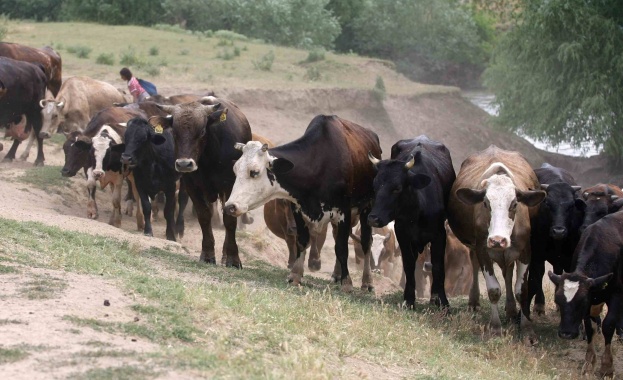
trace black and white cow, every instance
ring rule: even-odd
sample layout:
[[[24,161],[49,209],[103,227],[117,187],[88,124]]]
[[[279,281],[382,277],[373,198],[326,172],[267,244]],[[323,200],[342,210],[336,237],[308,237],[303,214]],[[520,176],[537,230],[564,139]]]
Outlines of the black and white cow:
[[[452,164],[450,153],[446,146],[423,135],[412,139],[399,141],[392,146],[390,159],[381,161],[374,157],[370,157],[378,172],[374,180],[375,198],[374,206],[368,218],[368,223],[373,227],[382,227],[395,219],[395,232],[400,247],[406,279],[404,299],[409,307],[415,303],[415,270],[417,255],[422,252],[427,244],[431,242],[431,258],[433,266],[433,279],[431,289],[431,301],[444,307],[449,306],[444,287],[445,276],[444,261],[446,242],[446,230],[444,224],[447,217],[446,212],[450,191],[456,177]]]
[[[297,228],[298,256],[289,278],[292,283],[300,283],[304,266],[304,250],[310,237],[304,218],[320,228],[330,222],[338,227],[335,251],[340,273],[334,273],[334,279],[341,279],[343,291],[352,291],[352,282],[347,267],[349,235],[351,231],[351,219],[359,214],[362,227],[361,239],[365,254],[370,255],[371,228],[366,222],[374,195],[372,184],[375,172],[367,157],[368,151],[380,158],[381,150],[377,134],[354,123],[336,116],[319,115],[312,120],[302,137],[289,143],[273,148],[256,141],[235,145],[244,152],[234,167],[236,180],[230,197],[225,205],[225,210],[228,214],[237,216],[260,206],[273,199],[287,199],[294,204],[294,212]],[[362,288],[373,290],[369,261],[366,256]]]

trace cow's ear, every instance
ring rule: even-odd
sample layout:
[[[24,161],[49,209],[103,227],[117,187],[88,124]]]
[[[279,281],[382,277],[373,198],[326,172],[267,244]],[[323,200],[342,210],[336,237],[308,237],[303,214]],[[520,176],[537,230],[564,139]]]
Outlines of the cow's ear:
[[[152,138],[151,140],[154,145],[160,145],[164,144],[167,140],[166,137],[162,136],[164,135],[160,133],[154,133],[152,134]]]
[[[125,151],[125,144],[123,143],[119,144],[117,144],[110,147],[111,152],[122,153]]]
[[[516,190],[517,201],[526,205],[530,207],[534,207],[540,203],[544,200],[547,194],[545,191],[534,191],[536,190],[526,191]]]
[[[155,129],[162,128],[162,130],[173,127],[172,126],[172,120],[173,122],[172,116],[165,117],[161,116],[151,116],[148,121],[151,126]]]
[[[576,208],[581,211],[585,211],[586,207],[587,206],[585,201],[583,199],[577,198],[579,199],[575,199],[574,203]]]
[[[557,286],[561,283],[561,276],[559,275],[557,275],[551,271],[548,271],[548,275],[551,281]]]
[[[474,205],[483,201],[486,193],[485,189],[480,190],[465,188],[461,188],[456,191],[456,195],[459,200],[463,203],[467,205]]]
[[[226,121],[228,112],[228,108],[223,108],[225,109],[220,109],[213,112],[208,116],[208,120],[207,125],[210,125],[216,122],[222,122]]]
[[[613,201],[609,208],[609,213],[613,213],[619,211],[623,206],[623,198],[617,198],[617,199]]]
[[[609,273],[609,274],[601,276],[596,278],[590,279],[588,280],[591,288],[605,288],[607,285],[608,281],[612,278],[613,274],[614,273]]]
[[[286,159],[282,158],[277,158],[271,162],[271,170],[277,174],[280,174],[285,173],[293,169],[294,168],[294,164],[290,161]]]
[[[424,188],[430,184],[431,182],[431,178],[427,175],[419,173],[415,174],[410,172],[408,174],[408,178],[410,186],[414,189],[417,190]]]
[[[89,150],[92,146],[92,142],[91,138],[84,136],[79,136],[72,146],[74,146],[79,149],[84,150]]]

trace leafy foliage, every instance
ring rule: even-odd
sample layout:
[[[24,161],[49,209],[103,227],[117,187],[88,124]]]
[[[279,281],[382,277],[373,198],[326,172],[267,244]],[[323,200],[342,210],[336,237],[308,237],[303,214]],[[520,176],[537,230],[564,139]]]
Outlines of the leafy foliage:
[[[11,18],[18,19],[30,19],[38,21],[59,21],[61,14],[61,6],[64,0],[0,0],[0,7],[1,13]]]
[[[592,141],[597,148],[602,147],[619,167],[623,162],[623,2],[616,0],[588,1],[582,0],[553,0],[546,2],[535,0],[522,0],[521,5],[524,10],[515,21],[516,25],[500,42],[490,68],[486,71],[486,83],[494,92],[500,108],[498,121],[501,126],[512,131],[520,131],[529,136],[555,145],[565,141],[579,147],[582,142]]]
[[[158,22],[162,18],[163,10],[160,1],[140,0],[127,0],[123,1],[113,0],[61,0],[64,19],[75,20],[90,21],[107,24],[121,24],[152,25]],[[25,0],[14,0],[17,2],[21,2]]]

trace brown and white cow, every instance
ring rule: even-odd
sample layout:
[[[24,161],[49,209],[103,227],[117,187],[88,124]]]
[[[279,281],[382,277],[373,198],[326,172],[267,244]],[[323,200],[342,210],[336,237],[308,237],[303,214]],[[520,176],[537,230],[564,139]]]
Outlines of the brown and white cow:
[[[72,132],[78,130],[84,130],[92,117],[98,112],[108,107],[112,107],[114,102],[124,102],[123,97],[115,87],[105,82],[82,76],[70,78],[64,81],[58,94],[54,99],[41,99],[40,103],[43,125],[39,137],[45,139],[51,137],[61,125],[64,132]]]
[[[393,268],[393,264],[396,258],[400,256],[400,251],[397,244],[394,228],[394,222],[390,222],[388,225],[380,228],[372,228],[372,241],[370,251],[370,255],[366,256],[363,251],[360,238],[361,232],[361,225],[357,226],[355,233],[350,235],[354,242],[354,247],[356,264],[363,264],[363,260],[367,258],[371,261],[370,265],[372,272],[378,272],[389,278]]]
[[[348,271],[348,242],[353,216],[359,214],[362,227],[362,243],[365,253],[369,254],[371,239],[371,228],[366,222],[374,195],[373,182],[375,172],[367,157],[369,152],[377,157],[381,154],[378,136],[372,131],[334,115],[318,115],[310,123],[302,137],[289,143],[270,149],[265,145],[256,141],[235,145],[244,153],[235,165],[236,180],[230,197],[225,205],[225,210],[228,214],[236,216],[258,207],[273,199],[287,199],[297,206],[294,214],[297,226],[298,258],[289,277],[290,283],[299,284],[302,278],[305,255],[304,248],[309,240],[309,229],[304,220],[320,225],[331,223],[338,229],[335,247],[336,258],[340,265],[340,274],[334,279],[341,280],[343,291],[352,291],[352,280]],[[364,269],[362,288],[373,290],[369,261],[363,260],[369,264]]]
[[[501,268],[505,278],[506,292],[506,315],[510,318],[516,317],[517,313],[515,299],[521,303],[521,327],[526,338],[533,344],[535,336],[529,316],[529,312],[527,278],[531,252],[530,241],[530,220],[538,211],[537,205],[545,198],[546,192],[537,190],[540,186],[536,175],[531,167],[521,154],[500,149],[493,145],[485,150],[471,155],[462,163],[460,171],[452,188],[449,205],[448,219],[450,226],[460,241],[471,250],[474,278],[477,278],[478,263],[485,278],[491,307],[490,329],[494,335],[500,335],[502,330],[498,307],[501,291],[499,283],[494,273],[493,263],[497,263]],[[475,308],[479,303],[478,281],[473,281],[468,304]],[[516,285],[512,285],[513,265],[517,266]]]

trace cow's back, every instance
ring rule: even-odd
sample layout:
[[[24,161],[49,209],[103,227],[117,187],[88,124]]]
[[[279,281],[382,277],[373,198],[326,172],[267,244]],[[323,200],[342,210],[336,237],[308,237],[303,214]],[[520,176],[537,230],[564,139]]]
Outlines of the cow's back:
[[[28,62],[16,60],[0,56],[0,123],[14,122],[18,121],[21,114],[25,114],[30,115],[31,112],[39,113],[38,102],[45,94],[47,80],[42,66],[38,64],[33,64]]]
[[[88,77],[79,76],[70,78],[64,82],[56,99],[67,103],[63,112],[67,115],[78,114],[90,118],[94,116],[100,110],[113,106],[113,103],[124,101],[123,96],[115,87],[105,82],[96,80]]]
[[[97,112],[91,119],[87,125],[84,134],[85,136],[92,137],[98,133],[103,125],[114,123],[124,123],[135,117],[140,117],[144,118],[147,116],[139,109],[126,109],[122,107],[109,107]]]
[[[576,185],[576,181],[570,173],[564,169],[550,165],[546,163],[539,168],[535,169],[534,170],[540,184],[547,184],[558,183],[562,182],[571,185]]]
[[[39,49],[15,43],[0,42],[0,56],[26,62],[41,64],[44,69],[47,85],[54,96],[56,96],[60,89],[62,80],[62,65],[60,55],[49,46]],[[44,97],[39,98],[43,99]]]
[[[474,206],[465,204],[458,199],[455,192],[461,188],[480,189],[484,173],[492,164],[499,162],[505,165],[513,175],[513,182],[518,189],[524,191],[538,189],[540,185],[538,179],[531,166],[519,152],[507,151],[492,145],[486,149],[470,155],[462,164],[452,188],[448,205],[448,220],[452,229],[459,240],[469,247],[474,247],[476,240],[476,222],[474,216]],[[538,207],[530,207],[529,212],[529,218],[535,216],[538,211]],[[524,207],[520,203],[519,207]]]

